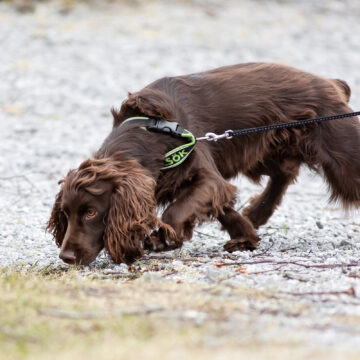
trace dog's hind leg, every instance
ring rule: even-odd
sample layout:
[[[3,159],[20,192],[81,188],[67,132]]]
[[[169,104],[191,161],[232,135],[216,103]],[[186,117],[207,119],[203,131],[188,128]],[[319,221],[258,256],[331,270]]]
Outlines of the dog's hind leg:
[[[270,176],[268,183],[264,191],[259,195],[254,196],[250,201],[250,205],[244,209],[242,214],[248,218],[256,229],[257,228],[266,223],[276,209],[280,204],[283,196],[287,188],[296,178],[298,174],[301,161],[296,159],[285,159],[280,162],[278,161],[270,161],[265,164],[266,168],[264,172]]]
[[[330,201],[341,201],[345,209],[353,207],[360,207],[360,124],[357,117],[353,117],[348,119],[337,120],[332,123],[324,124],[318,132],[319,137],[316,142],[317,146],[317,161],[322,167],[325,178],[331,191]],[[340,114],[352,111],[349,107],[345,106],[344,109],[339,109]]]
[[[242,216],[236,211],[231,207],[227,206],[223,208],[223,213],[219,213],[217,217],[222,225],[228,232],[231,238],[224,246],[224,249],[229,252],[249,250],[254,250],[258,246],[259,238],[251,222],[247,218]]]

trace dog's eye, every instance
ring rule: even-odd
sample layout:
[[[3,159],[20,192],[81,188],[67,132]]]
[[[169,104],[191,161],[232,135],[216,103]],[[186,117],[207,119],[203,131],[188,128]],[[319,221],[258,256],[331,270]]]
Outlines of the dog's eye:
[[[97,211],[96,210],[91,208],[92,209],[88,209],[85,214],[85,218],[87,219],[91,219],[95,217],[97,215]]]

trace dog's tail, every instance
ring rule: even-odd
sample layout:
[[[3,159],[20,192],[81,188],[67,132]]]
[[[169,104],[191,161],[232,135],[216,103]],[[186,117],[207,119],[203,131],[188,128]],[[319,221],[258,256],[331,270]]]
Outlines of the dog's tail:
[[[317,154],[318,160],[323,170],[324,177],[328,184],[331,192],[330,201],[340,201],[346,209],[354,207],[360,207],[360,123],[358,117],[352,117],[322,124],[317,134]],[[339,103],[337,109],[339,113],[348,113],[353,111],[349,106]]]
[[[351,94],[351,90],[349,86],[344,80],[338,79],[332,79],[332,80],[337,88],[341,91],[341,94],[345,95],[346,101],[346,103],[348,103],[350,99]]]

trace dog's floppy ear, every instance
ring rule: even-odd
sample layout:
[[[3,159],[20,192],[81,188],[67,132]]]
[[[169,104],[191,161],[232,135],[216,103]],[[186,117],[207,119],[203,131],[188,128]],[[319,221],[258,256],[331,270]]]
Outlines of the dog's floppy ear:
[[[158,221],[156,211],[154,193],[155,181],[149,176],[142,173],[130,173],[118,179],[110,201],[110,206],[103,238],[106,249],[115,263],[130,263],[143,255],[145,238],[150,235],[152,229],[157,226]]]
[[[61,210],[61,205],[63,190],[61,189],[56,196],[54,205],[53,206],[50,218],[47,223],[46,230],[52,234],[55,240],[56,246],[60,247],[64,238],[67,228],[67,220],[65,214]]]

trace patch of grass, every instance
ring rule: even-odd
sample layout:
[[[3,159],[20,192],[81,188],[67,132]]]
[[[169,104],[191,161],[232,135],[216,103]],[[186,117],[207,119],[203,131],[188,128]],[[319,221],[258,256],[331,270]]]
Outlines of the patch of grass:
[[[40,271],[15,271],[11,269],[0,269],[0,346],[2,354],[6,354],[12,359],[72,358],[83,355],[90,359],[101,351],[100,359],[115,358],[114,356],[129,356],[134,347],[142,347],[152,342],[159,343],[176,343],[187,336],[188,331],[192,332],[190,339],[196,339],[196,329],[177,328],[172,335],[166,320],[152,317],[151,313],[164,310],[148,297],[139,302],[139,294],[135,295],[136,286],[113,280],[103,281],[79,277],[77,269],[66,272],[52,271],[48,268]]]
[[[293,340],[281,341],[264,341],[261,336],[262,331],[277,331],[279,324],[270,322],[259,334],[258,313],[250,311],[248,301],[275,301],[272,296],[253,289],[224,287],[220,285],[196,284],[171,282],[163,279],[151,281],[144,276],[135,280],[103,278],[95,271],[85,278],[79,269],[71,268],[66,271],[58,268],[47,267],[39,270],[0,268],[0,359],[94,359],[126,359],[135,357],[145,359],[226,359],[236,354],[237,358],[260,359],[275,356],[279,359],[300,358],[308,354],[308,350],[302,348],[295,336]],[[331,358],[326,350],[312,349],[310,354],[318,353],[317,358]],[[288,303],[288,307],[295,311],[301,311],[301,304]],[[346,359],[351,359],[351,354],[346,354]],[[154,262],[151,266],[160,266]]]

